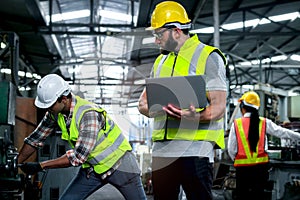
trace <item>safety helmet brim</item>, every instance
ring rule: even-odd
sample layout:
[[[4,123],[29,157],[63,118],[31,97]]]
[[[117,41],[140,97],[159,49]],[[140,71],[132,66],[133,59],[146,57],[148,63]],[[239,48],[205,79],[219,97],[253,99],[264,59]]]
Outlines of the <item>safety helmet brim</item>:
[[[240,99],[239,98],[238,102],[242,102],[243,104],[247,106],[252,107],[258,110],[260,106],[260,100],[259,96],[256,92],[252,91],[247,91],[249,92],[244,93]]]
[[[66,96],[71,92],[71,88],[67,82],[61,77],[55,74],[49,74],[41,79],[37,86],[37,95],[35,99],[35,105],[39,108],[45,109],[49,108],[56,102],[59,97],[63,95]]]
[[[156,5],[156,6],[151,16],[151,26],[146,28],[146,30],[153,30],[164,27],[166,25],[170,23],[177,23],[182,25],[186,25],[191,23],[191,22],[185,9],[182,5],[177,2],[173,1],[163,1]]]
[[[48,103],[41,103],[43,102],[39,99],[38,95],[35,99],[35,106],[39,108],[46,109],[51,107],[56,101],[56,100],[52,102]]]

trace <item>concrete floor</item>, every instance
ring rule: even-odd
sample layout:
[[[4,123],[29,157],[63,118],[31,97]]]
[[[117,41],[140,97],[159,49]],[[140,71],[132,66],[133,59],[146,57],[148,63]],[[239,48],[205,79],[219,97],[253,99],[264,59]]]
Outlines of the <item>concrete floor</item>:
[[[86,200],[125,200],[125,199],[121,194],[116,188],[109,184],[108,184],[103,187],[87,198]],[[153,200],[153,197],[151,195],[147,195],[147,200]]]
[[[85,200],[125,200],[124,198],[117,189],[116,189],[111,185],[107,184],[102,188],[97,191]],[[213,192],[214,200],[225,200],[225,198],[223,196],[223,191],[221,190],[213,190]],[[151,195],[147,195],[147,200],[153,200],[153,196]],[[186,200],[184,194],[181,200]]]

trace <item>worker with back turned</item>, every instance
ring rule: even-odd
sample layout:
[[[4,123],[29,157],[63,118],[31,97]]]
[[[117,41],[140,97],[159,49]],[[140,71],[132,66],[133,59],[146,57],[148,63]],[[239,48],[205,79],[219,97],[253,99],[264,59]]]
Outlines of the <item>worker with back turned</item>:
[[[269,159],[268,155],[266,151],[267,147],[267,134],[275,136],[279,138],[300,139],[300,134],[291,130],[278,126],[269,119],[262,117],[260,117],[258,112],[260,105],[260,99],[258,94],[253,91],[248,91],[242,95],[242,97],[238,100],[240,104],[240,110],[242,114],[242,118],[235,119],[231,127],[228,140],[228,151],[229,155],[234,162],[234,166],[236,170],[236,195],[238,200],[245,200],[252,199],[263,200],[267,199],[264,193],[268,179]]]

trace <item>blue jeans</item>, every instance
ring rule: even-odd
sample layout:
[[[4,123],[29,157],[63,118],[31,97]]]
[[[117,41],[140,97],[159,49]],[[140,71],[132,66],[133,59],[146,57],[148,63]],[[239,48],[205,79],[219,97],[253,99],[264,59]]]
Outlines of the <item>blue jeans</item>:
[[[135,160],[134,155],[128,152],[124,156],[118,169],[104,179],[102,179],[100,175],[94,172],[90,173],[89,179],[87,176],[87,169],[80,169],[78,173],[73,179],[65,190],[59,200],[82,200],[86,198],[93,193],[108,183],[112,185],[117,188],[126,200],[146,200],[146,197],[141,180],[138,166]]]
[[[152,176],[153,186],[154,200],[177,200],[180,192],[180,186],[182,186],[188,200],[212,200],[212,193],[213,171],[213,167],[212,163],[209,163],[209,158],[189,157],[172,158],[158,157],[152,157]]]

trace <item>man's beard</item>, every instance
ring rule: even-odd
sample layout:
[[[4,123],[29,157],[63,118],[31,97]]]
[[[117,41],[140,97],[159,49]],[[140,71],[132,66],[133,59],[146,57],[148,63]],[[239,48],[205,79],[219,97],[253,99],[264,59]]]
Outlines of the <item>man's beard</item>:
[[[161,48],[160,50],[162,54],[168,54],[170,52],[174,52],[176,47],[177,47],[178,43],[174,40],[171,34],[170,35],[170,36],[166,42],[164,48]]]

